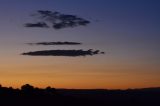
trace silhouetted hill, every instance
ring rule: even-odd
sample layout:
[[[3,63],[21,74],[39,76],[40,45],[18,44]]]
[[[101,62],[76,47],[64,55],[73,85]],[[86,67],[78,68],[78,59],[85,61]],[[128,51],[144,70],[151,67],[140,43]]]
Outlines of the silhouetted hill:
[[[45,88],[46,89],[36,88],[28,84],[21,86],[21,89],[14,89],[11,87],[9,88],[0,86],[0,106],[160,106],[160,88],[150,88],[138,89],[118,90],[110,90],[98,89],[84,90],[78,89],[80,90],[70,89],[57,89],[49,87]]]

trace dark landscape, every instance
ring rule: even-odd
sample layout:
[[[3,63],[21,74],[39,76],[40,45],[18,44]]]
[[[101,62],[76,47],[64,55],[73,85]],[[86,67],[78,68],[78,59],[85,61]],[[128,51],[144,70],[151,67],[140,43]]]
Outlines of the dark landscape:
[[[160,100],[159,102],[160,94],[160,88],[149,88],[137,89],[117,90],[97,89],[57,89],[49,87],[48,87],[44,89],[34,87],[28,84],[26,84],[21,87],[21,89],[14,89],[11,87],[0,87],[0,99],[1,101],[0,106],[156,106],[160,105]]]

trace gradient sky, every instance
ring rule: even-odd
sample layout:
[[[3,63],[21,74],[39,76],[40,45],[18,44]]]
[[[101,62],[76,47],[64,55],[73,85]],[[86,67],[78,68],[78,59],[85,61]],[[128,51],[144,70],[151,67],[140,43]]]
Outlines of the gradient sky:
[[[154,87],[160,86],[160,9],[160,0],[0,0],[0,49],[0,83],[4,86],[8,86],[19,87],[23,84],[28,83],[40,87],[52,86],[58,88],[111,88],[116,89],[118,88],[122,89],[131,88]],[[53,10],[61,12],[61,13],[77,15],[91,21],[91,24],[85,27],[66,28],[60,30],[37,28],[25,28],[23,23],[34,21],[29,15],[37,11],[38,10]],[[100,55],[81,57],[42,57],[26,56],[20,55],[20,53],[37,50],[48,50],[50,49],[82,49],[86,50],[91,49],[98,49],[105,52],[105,55],[100,54]],[[24,43],[40,42],[42,41],[73,41],[82,42],[84,45],[74,46],[29,46]]]

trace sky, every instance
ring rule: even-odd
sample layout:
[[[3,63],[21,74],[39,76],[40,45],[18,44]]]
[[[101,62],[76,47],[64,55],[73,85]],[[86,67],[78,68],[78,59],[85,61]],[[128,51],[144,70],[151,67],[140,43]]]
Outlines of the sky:
[[[117,89],[137,88],[152,87],[156,87],[160,86],[160,36],[160,5],[160,0],[0,0],[0,49],[0,84],[7,86],[19,87],[24,84],[28,83],[38,87],[44,87],[51,86],[57,88],[92,89],[90,88]],[[75,15],[90,21],[89,25],[64,28],[57,30],[53,28],[28,28],[23,25],[26,23],[35,22],[39,19],[30,16],[38,11],[36,10],[42,10],[57,11],[63,14]],[[106,53],[89,56],[78,56],[74,57],[66,56],[28,56],[20,54],[32,51],[51,50],[90,50],[88,49],[99,50]],[[29,45],[26,43],[47,42],[59,42],[57,41],[64,42],[66,41],[71,42],[81,42],[83,45]]]

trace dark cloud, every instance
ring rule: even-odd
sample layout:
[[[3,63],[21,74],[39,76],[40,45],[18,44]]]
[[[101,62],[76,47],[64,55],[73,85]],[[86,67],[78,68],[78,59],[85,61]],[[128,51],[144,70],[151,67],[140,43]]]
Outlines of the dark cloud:
[[[90,49],[88,50],[84,51],[86,50],[50,50],[36,51],[30,52],[22,53],[22,55],[37,56],[66,56],[73,57],[82,56],[86,56],[90,55],[91,56],[99,54],[104,54],[104,52],[100,52],[100,50],[94,50]]]
[[[36,27],[45,28],[49,28],[49,26],[44,22],[38,22],[36,23],[27,23],[26,22],[25,27]]]
[[[77,15],[73,15],[63,14],[61,13],[56,11],[54,12],[50,11],[38,10],[36,14],[35,14],[31,16],[36,17],[37,20],[42,20],[40,21],[44,22],[42,25],[43,26],[44,23],[46,24],[44,26],[49,26],[54,28],[55,29],[60,29],[69,27],[84,26],[85,26],[91,22],[87,20],[76,16]],[[27,22],[26,27],[40,27],[41,25],[39,22],[38,24],[40,24],[40,25],[34,24],[32,26],[32,23],[28,23]]]
[[[28,43],[26,44],[33,45],[81,45],[83,43],[75,42],[39,42],[37,43]]]

